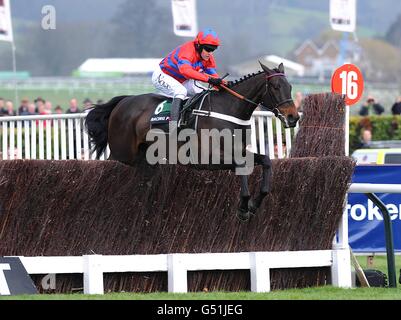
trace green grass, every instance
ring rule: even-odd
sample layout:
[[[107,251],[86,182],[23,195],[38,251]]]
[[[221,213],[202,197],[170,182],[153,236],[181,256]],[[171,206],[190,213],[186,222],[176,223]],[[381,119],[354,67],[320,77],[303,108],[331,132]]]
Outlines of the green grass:
[[[77,98],[79,107],[82,107],[84,99],[89,98],[95,103],[100,99],[107,101],[116,96],[123,95],[130,95],[141,94],[147,92],[152,92],[155,90],[150,86],[139,86],[130,88],[116,86],[109,88],[104,88],[100,87],[94,88],[64,88],[60,89],[54,88],[42,88],[22,89],[18,89],[18,95],[19,99],[26,98],[33,102],[33,100],[40,96],[46,100],[51,101],[53,105],[53,109],[59,104],[63,110],[67,110],[69,106],[69,101],[73,98]],[[15,90],[0,88],[0,97],[14,101],[15,110],[20,105],[15,102]]]
[[[219,292],[178,294],[162,293],[141,294],[125,293],[117,293],[101,295],[85,295],[81,294],[59,295],[36,295],[5,297],[0,297],[0,300],[401,300],[401,288],[364,288],[344,289],[328,286],[323,287],[299,289],[279,290],[268,293],[263,293],[241,292],[235,293]]]
[[[20,101],[23,98],[27,98],[31,101],[40,96],[46,100],[51,101],[53,105],[53,110],[58,104],[65,110],[68,108],[70,99],[74,98],[78,99],[78,105],[82,107],[84,99],[89,97],[94,102],[100,99],[107,101],[116,96],[123,95],[133,95],[154,92],[154,88],[149,85],[141,85],[129,87],[121,85],[114,85],[113,87],[107,88],[101,86],[94,88],[83,87],[77,88],[65,88],[61,89],[55,88],[42,88],[18,89],[18,96]],[[303,84],[301,85],[294,85],[293,93],[300,91],[307,93],[317,93],[331,90],[328,86]],[[0,88],[0,97],[14,101],[14,106],[20,106],[15,101],[15,90],[6,88]]]
[[[386,274],[388,274],[387,261],[387,256],[385,255],[375,255],[373,259],[373,263],[372,265],[368,265],[367,256],[357,256],[357,259],[362,269],[374,269],[379,270]],[[400,275],[401,263],[401,256],[396,254],[395,258],[395,262],[397,278],[397,281]]]

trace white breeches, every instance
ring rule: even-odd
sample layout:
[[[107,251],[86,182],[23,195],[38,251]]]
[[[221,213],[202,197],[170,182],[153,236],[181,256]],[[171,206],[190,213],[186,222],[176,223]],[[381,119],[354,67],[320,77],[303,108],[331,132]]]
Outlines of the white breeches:
[[[202,92],[205,88],[199,87],[202,82],[189,79],[191,80],[187,80],[181,84],[181,83],[172,77],[164,73],[158,66],[153,73],[152,78],[152,82],[155,87],[159,93],[168,97],[184,99],[187,97],[191,97],[198,93]]]

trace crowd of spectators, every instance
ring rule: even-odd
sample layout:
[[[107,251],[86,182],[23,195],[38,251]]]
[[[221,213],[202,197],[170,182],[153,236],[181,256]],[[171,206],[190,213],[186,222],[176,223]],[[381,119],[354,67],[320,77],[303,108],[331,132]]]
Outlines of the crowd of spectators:
[[[359,141],[357,148],[369,148],[372,142],[373,138],[373,129],[368,116],[373,115],[381,115],[385,112],[385,108],[377,101],[370,95],[365,102],[364,102],[359,111],[359,115],[363,117],[360,123],[360,128],[361,126]],[[401,115],[401,96],[399,96],[392,106],[391,109],[391,113],[393,116],[397,116]],[[393,120],[391,124],[391,128],[388,129],[389,132],[397,129],[398,125],[396,120]]]
[[[381,103],[376,100],[373,96],[369,96],[363,103],[359,110],[359,115],[362,116],[377,115],[381,115],[385,113],[385,109]],[[304,94],[299,91],[294,94],[294,103],[298,111],[301,112],[303,111]],[[391,115],[401,115],[401,96],[399,96],[392,106],[391,109]]]
[[[391,111],[393,115],[401,115],[401,96],[399,96],[397,100],[393,105]]]
[[[377,101],[373,96],[368,96],[366,100],[362,104],[359,110],[358,114],[362,117],[359,125],[360,129],[359,134],[360,132],[359,140],[356,146],[357,149],[362,148],[370,148],[372,143],[373,137],[373,130],[372,125],[369,119],[369,116],[374,115],[385,115],[385,109],[382,104]],[[303,108],[304,98],[303,93],[298,91],[294,95],[294,103],[296,107],[299,112],[303,112]],[[399,96],[392,106],[390,111],[393,116],[397,116],[401,115],[401,96]],[[394,119],[391,124],[391,128],[388,129],[389,133],[391,131],[397,130],[398,128],[397,120]]]
[[[380,115],[384,114],[385,110],[385,109],[374,97],[370,96],[369,96],[365,102],[364,102],[359,111],[359,115],[362,116],[376,115]],[[397,99],[392,106],[391,110],[391,114],[394,115],[401,115],[401,96],[397,98]]]
[[[79,102],[76,98],[72,98],[69,102],[69,107],[65,110],[59,105],[53,106],[52,102],[41,97],[38,97],[32,101],[27,98],[22,99],[18,108],[15,107],[13,101],[0,97],[0,116],[14,116],[21,115],[19,116],[36,115],[61,114],[81,113],[93,106],[93,102],[90,98],[86,98],[82,103],[82,107],[79,106]],[[103,103],[104,102],[98,99],[97,104]]]

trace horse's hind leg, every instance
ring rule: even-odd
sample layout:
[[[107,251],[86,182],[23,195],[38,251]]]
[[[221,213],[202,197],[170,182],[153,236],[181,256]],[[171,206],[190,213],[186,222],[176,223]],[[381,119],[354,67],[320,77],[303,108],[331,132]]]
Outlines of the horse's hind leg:
[[[249,219],[250,215],[248,207],[248,205],[250,198],[250,193],[248,187],[248,176],[244,175],[241,175],[240,178],[241,183],[240,196],[240,204],[237,213],[237,217],[242,221],[246,221]]]
[[[253,214],[255,214],[257,210],[261,205],[263,200],[271,190],[271,185],[270,185],[272,173],[271,165],[271,161],[268,155],[255,155],[255,163],[259,163],[261,164],[263,169],[262,174],[262,179],[260,187],[260,191],[258,195],[254,200],[249,202],[249,211]]]

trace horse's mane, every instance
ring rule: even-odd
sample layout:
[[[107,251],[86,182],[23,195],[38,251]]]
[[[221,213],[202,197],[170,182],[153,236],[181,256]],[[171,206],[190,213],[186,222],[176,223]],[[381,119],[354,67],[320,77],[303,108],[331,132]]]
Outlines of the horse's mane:
[[[239,79],[233,81],[229,81],[228,86],[229,88],[233,87],[250,79],[254,77],[263,73],[265,72],[263,71],[259,71],[256,73],[252,73],[244,76]],[[280,71],[276,68],[272,69],[276,72],[278,72]]]

